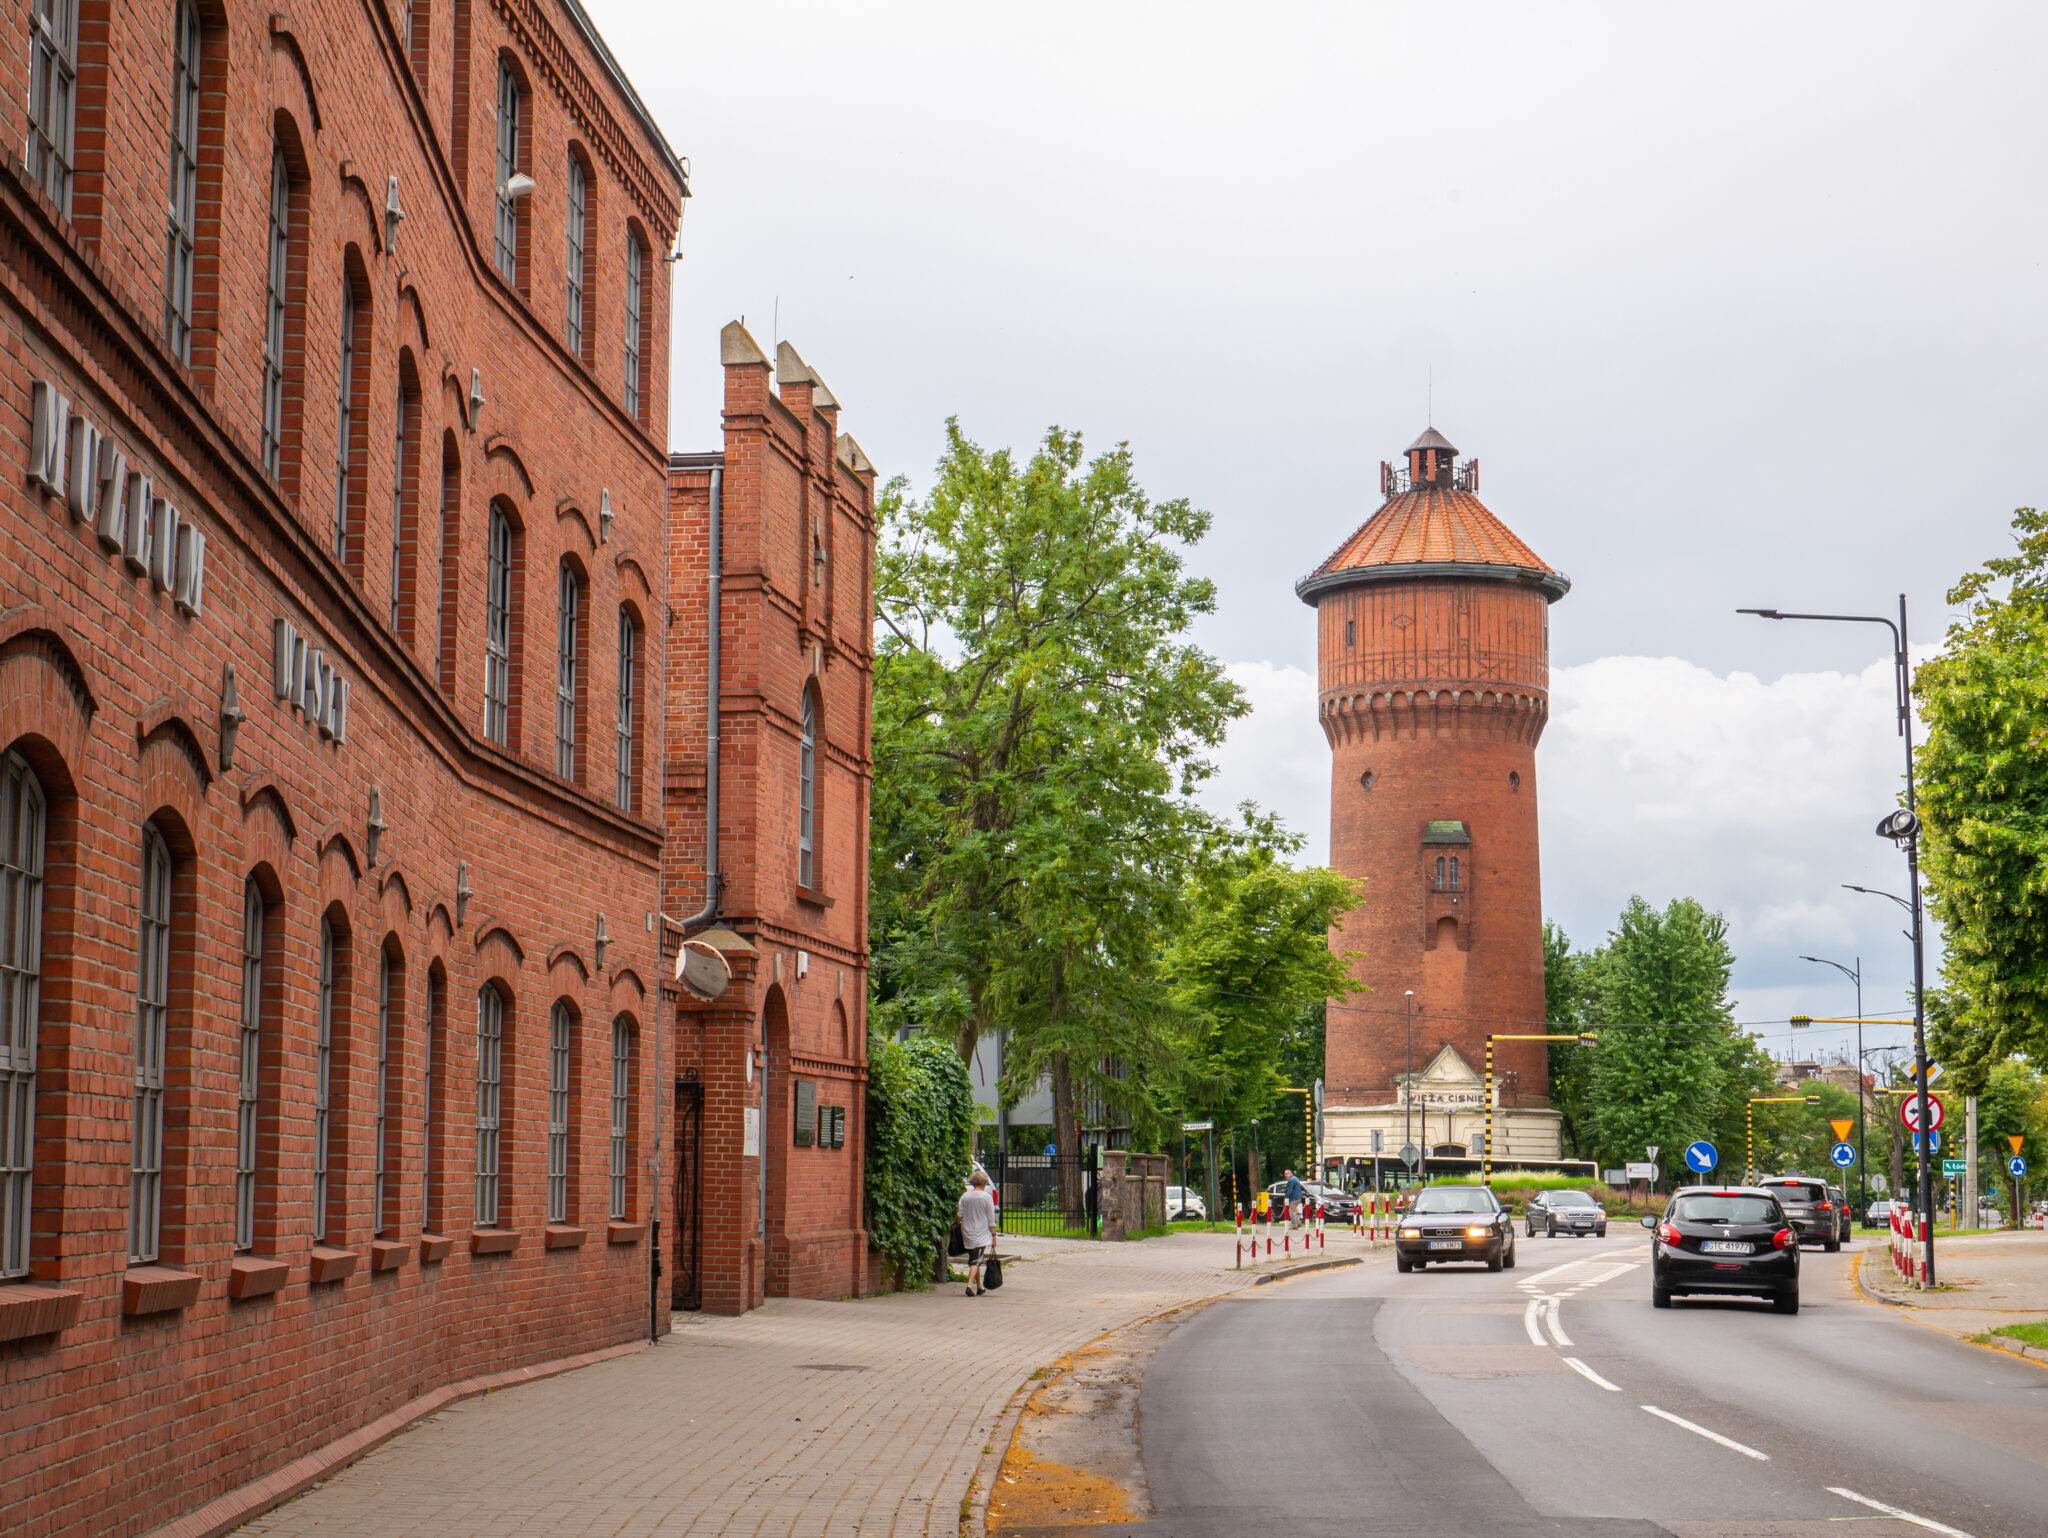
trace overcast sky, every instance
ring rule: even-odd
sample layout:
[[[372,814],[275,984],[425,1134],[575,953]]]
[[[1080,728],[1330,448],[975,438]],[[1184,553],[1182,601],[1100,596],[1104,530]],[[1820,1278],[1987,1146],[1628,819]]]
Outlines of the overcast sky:
[[[1243,6],[677,5],[671,0],[586,0],[694,178],[676,280],[673,438],[680,449],[717,442],[717,328],[742,313],[760,340],[790,339],[843,402],[842,422],[882,470],[927,482],[950,413],[980,442],[1028,448],[1052,422],[1132,445],[1144,485],[1212,510],[1216,529],[1190,561],[1220,584],[1219,612],[1200,634],[1259,703],[1226,750],[1217,794],[1277,806],[1324,852],[1327,758],[1313,719],[1314,629],[1291,586],[1378,505],[1377,468],[1433,421],[1483,468],[1483,500],[1575,585],[1553,614],[1554,719],[1540,750],[1546,908],[1581,942],[1597,943],[1630,893],[1700,896],[1732,920],[1741,1018],[1849,1012],[1851,995],[1798,953],[1865,959],[1869,1008],[1900,1007],[1911,967],[1889,903],[1839,891],[1841,881],[1903,889],[1903,862],[1869,834],[1899,783],[1882,631],[1738,619],[1738,604],[1882,613],[1908,594],[1917,638],[1938,643],[1953,578],[2006,547],[2010,510],[2044,495],[2044,148],[2037,84],[2048,14],[2041,6]]]

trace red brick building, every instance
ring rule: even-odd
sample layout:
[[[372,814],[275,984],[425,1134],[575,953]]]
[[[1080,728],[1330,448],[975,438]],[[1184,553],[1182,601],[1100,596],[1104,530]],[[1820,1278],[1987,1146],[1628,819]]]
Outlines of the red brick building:
[[[650,1328],[650,1218],[662,1210],[658,810],[669,250],[686,188],[680,166],[575,0],[307,0],[287,6],[228,0],[28,0],[4,24],[0,182],[0,443],[11,467],[0,505],[0,1526],[17,1535],[134,1534],[214,1499],[450,1381],[630,1341]]]
[[[676,1208],[667,1239],[676,1304],[735,1314],[772,1296],[841,1297],[866,1291],[868,1254],[862,1207],[866,1040],[867,827],[871,776],[874,472],[854,440],[838,431],[838,402],[787,342],[773,364],[737,322],[721,335],[725,388],[723,452],[670,458],[664,912],[726,953],[734,977],[715,1002],[684,990],[676,1011]],[[706,681],[717,673],[717,752],[707,747],[712,721]],[[707,854],[707,803],[715,803],[716,855]]]
[[[1364,883],[1362,900],[1331,935],[1333,948],[1360,953],[1353,973],[1373,991],[1331,1004],[1326,1036],[1327,1158],[1391,1159],[1406,1138],[1426,1149],[1471,1153],[1484,1125],[1483,1067],[1488,1033],[1540,1033],[1545,1015],[1535,752],[1548,711],[1548,609],[1570,586],[1477,500],[1477,461],[1457,462],[1452,444],[1431,428],[1407,450],[1405,471],[1382,465],[1383,505],[1296,589],[1318,615],[1320,718],[1333,752],[1330,857],[1334,869]],[[1558,1121],[1548,1108],[1546,1047],[1521,1041],[1496,1047],[1504,1119],[1496,1129],[1497,1156],[1558,1157]]]

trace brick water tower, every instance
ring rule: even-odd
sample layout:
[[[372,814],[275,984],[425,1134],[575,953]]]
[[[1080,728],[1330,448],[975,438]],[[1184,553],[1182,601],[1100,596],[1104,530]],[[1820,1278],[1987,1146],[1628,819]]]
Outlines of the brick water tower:
[[[1330,1004],[1326,1042],[1326,1160],[1392,1158],[1408,1140],[1433,1153],[1477,1154],[1484,1123],[1483,1073],[1488,1032],[1541,1032],[1545,1015],[1535,749],[1548,715],[1548,609],[1570,586],[1477,499],[1478,467],[1432,427],[1407,450],[1405,469],[1381,465],[1382,506],[1296,589],[1319,617],[1319,716],[1332,750],[1330,864],[1363,885],[1362,901],[1330,936],[1333,948],[1359,954],[1353,974],[1373,991]],[[1500,1043],[1495,1059],[1500,1091],[1495,1161],[1559,1155],[1559,1117],[1548,1108],[1546,1047],[1539,1043]]]

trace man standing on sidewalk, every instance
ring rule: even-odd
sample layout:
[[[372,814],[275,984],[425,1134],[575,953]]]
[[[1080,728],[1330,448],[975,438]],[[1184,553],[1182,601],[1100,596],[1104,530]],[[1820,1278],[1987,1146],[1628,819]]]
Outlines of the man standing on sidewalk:
[[[1292,1169],[1285,1170],[1286,1183],[1284,1193],[1287,1216],[1291,1228],[1303,1227],[1305,1200],[1305,1188]]]

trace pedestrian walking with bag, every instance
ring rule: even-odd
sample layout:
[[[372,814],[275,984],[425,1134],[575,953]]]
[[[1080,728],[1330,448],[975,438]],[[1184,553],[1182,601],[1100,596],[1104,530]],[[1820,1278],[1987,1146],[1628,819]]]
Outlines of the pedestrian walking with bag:
[[[983,1277],[984,1267],[992,1252],[996,1211],[986,1174],[978,1169],[971,1176],[969,1189],[960,1197],[957,1209],[959,1228],[968,1256],[966,1296],[973,1297],[984,1294]]]

